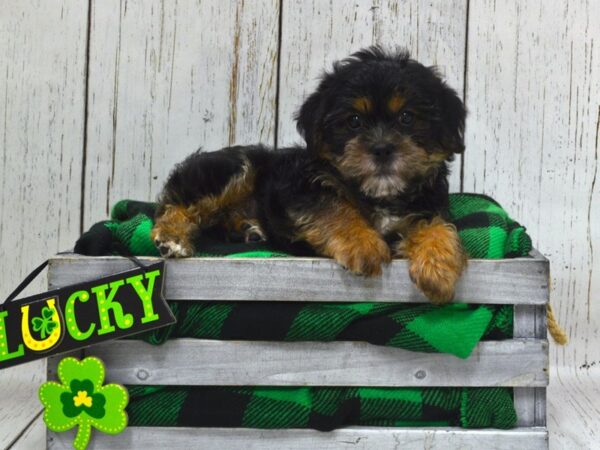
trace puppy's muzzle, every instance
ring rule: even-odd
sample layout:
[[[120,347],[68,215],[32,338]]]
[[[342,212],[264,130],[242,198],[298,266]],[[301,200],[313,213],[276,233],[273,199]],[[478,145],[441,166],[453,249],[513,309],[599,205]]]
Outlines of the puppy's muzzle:
[[[395,149],[394,145],[390,143],[383,143],[374,145],[371,149],[371,151],[377,163],[384,164],[390,162],[394,153]]]

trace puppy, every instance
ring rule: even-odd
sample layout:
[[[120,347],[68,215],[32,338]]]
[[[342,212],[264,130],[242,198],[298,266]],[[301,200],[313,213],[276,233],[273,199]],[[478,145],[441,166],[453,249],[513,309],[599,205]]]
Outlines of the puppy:
[[[152,236],[161,254],[166,257],[184,257],[194,255],[194,238],[201,232],[218,229],[229,235],[242,235],[246,241],[268,240],[274,247],[299,255],[320,255],[330,257],[354,273],[369,276],[381,275],[383,265],[395,257],[408,257],[411,280],[434,302],[440,303],[452,300],[456,282],[467,262],[455,228],[447,222],[448,195],[447,162],[464,149],[463,137],[465,109],[457,93],[445,84],[435,70],[410,59],[407,52],[389,53],[371,46],[335,64],[332,71],[324,74],[316,91],[307,98],[296,116],[298,130],[305,138],[306,146],[272,150],[262,146],[229,147],[216,152],[195,152],[173,170],[161,194]]]

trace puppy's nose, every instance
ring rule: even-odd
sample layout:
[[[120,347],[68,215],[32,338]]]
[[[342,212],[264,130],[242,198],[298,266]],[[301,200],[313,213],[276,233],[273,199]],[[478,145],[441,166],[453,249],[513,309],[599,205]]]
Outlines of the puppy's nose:
[[[387,160],[391,156],[394,151],[394,145],[389,143],[383,143],[381,144],[377,144],[372,147],[372,152],[375,157],[379,160]]]

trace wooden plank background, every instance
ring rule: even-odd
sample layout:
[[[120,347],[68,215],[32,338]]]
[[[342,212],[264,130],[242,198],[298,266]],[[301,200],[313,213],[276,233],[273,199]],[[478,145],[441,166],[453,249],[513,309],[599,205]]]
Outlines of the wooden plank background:
[[[43,1],[3,1],[0,10],[0,259],[0,300],[9,294],[23,277],[51,254],[70,246],[79,231],[80,203],[85,107],[85,83],[87,24],[87,4],[76,1],[47,2]],[[30,436],[25,432],[42,410],[36,393],[45,376],[45,361],[38,361],[22,366],[0,371],[0,448],[5,448],[22,436],[24,440]],[[29,294],[44,291],[45,282],[40,278],[27,290]]]
[[[0,276],[0,296],[5,296],[30,269],[56,251],[69,248],[82,230],[97,220],[105,218],[111,205],[120,198],[153,199],[173,164],[201,145],[210,151],[227,144],[260,142],[282,145],[300,141],[292,121],[293,112],[333,60],[365,45],[407,46],[422,63],[439,65],[451,85],[464,96],[468,111],[465,158],[454,163],[452,189],[487,193],[501,202],[515,218],[528,226],[536,246],[551,260],[552,303],[572,342],[565,348],[552,347],[548,414],[552,448],[587,448],[599,440],[600,368],[600,256],[600,186],[597,182],[600,116],[600,2],[583,0],[528,1],[460,0],[331,0],[264,0],[249,2],[141,0],[56,0],[52,2],[4,0],[0,12],[0,256],[4,262]],[[42,364],[34,363],[0,373],[0,448],[18,442],[25,426],[28,440],[40,428],[35,419],[40,410],[33,387],[42,379]],[[43,280],[30,290],[42,290]]]

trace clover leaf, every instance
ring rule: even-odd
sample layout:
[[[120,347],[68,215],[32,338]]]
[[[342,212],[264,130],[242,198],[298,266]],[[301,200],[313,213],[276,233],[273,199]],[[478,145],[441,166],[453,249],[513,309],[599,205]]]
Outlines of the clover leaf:
[[[79,424],[73,446],[78,450],[82,450],[87,447],[91,434],[92,427],[109,434],[117,434],[123,431],[127,424],[127,416],[124,410],[128,402],[127,390],[122,386],[115,384],[103,385],[105,373],[104,365],[98,358],[88,357],[80,361],[72,357],[62,359],[58,366],[58,375],[61,383],[49,381],[41,385],[39,392],[40,400],[45,408],[44,421],[50,430],[59,432],[68,430]]]
[[[58,326],[58,323],[52,319],[54,312],[54,308],[50,307],[43,307],[41,313],[42,317],[36,317],[32,318],[32,326],[34,331],[39,332],[42,339],[45,339],[47,335],[51,334],[54,329]]]

